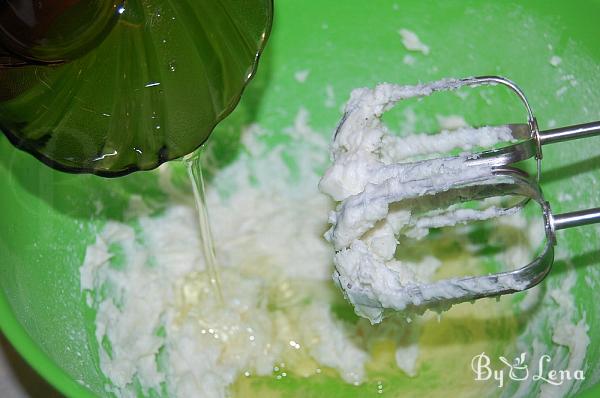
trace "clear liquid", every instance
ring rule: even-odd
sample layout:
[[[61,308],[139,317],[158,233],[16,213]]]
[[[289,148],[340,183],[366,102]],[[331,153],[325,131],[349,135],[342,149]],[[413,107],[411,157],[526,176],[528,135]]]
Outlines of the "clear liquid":
[[[198,150],[184,160],[192,187],[198,216],[203,253],[206,266],[206,270],[213,293],[216,295],[221,303],[223,302],[218,265],[216,258],[214,241],[211,229],[205,195],[205,187],[202,169],[201,158],[202,147]]]

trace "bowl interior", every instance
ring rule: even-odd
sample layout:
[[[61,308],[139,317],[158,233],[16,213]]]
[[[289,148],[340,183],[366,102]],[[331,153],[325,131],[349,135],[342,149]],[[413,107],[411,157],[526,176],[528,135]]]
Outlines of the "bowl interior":
[[[271,145],[286,143],[284,134],[276,134],[293,124],[300,108],[309,111],[311,127],[329,138],[341,114],[340,108],[353,88],[390,82],[410,84],[447,77],[496,74],[511,78],[525,91],[542,129],[600,119],[600,49],[596,43],[600,30],[595,17],[600,10],[598,2],[579,3],[515,2],[438,3],[435,7],[425,3],[392,1],[373,4],[354,0],[330,4],[314,1],[277,3],[273,32],[256,75],[235,112],[217,127],[211,139],[219,157],[216,165],[223,167],[237,158],[241,147],[240,134],[243,127],[255,122],[273,132]],[[79,286],[79,270],[88,244],[94,243],[96,231],[109,219],[123,220],[130,196],[136,193],[166,204],[167,197],[158,186],[156,172],[140,173],[117,179],[103,179],[95,176],[62,174],[47,168],[27,154],[15,151],[5,138],[0,139],[0,179],[5,187],[0,194],[0,205],[3,210],[3,227],[0,232],[0,327],[25,358],[51,382],[69,397],[104,396],[105,379],[100,370],[94,332],[94,312],[87,307]],[[379,370],[392,397],[396,391],[415,396],[456,393],[475,395],[481,391],[470,370],[470,357],[482,351],[508,355],[515,351],[515,336],[526,332],[527,320],[537,315],[517,311],[506,319],[477,320],[472,311],[429,326],[421,340],[427,347],[420,375],[413,380],[396,371]],[[560,286],[569,275],[574,275],[575,317],[586,317],[591,341],[584,364],[586,377],[580,390],[592,388],[600,377],[600,346],[593,341],[600,335],[600,290],[594,289],[600,270],[600,259],[597,246],[600,230],[592,225],[559,233],[559,258],[545,284],[545,290]],[[545,147],[543,165],[543,190],[556,213],[600,205],[600,138]],[[273,387],[274,395],[349,397],[379,396],[375,380],[357,388],[334,378],[290,379]],[[464,102],[462,109],[456,109],[456,98],[435,103],[440,115],[461,114],[469,123],[497,122],[516,115],[505,100],[492,100],[486,111],[479,104],[486,101],[485,93]],[[541,322],[535,334],[523,339],[524,343],[537,337],[554,355],[566,361],[568,349],[550,344],[552,334]],[[430,49],[428,54],[406,51],[398,31],[404,28],[415,32]],[[257,387],[274,385],[272,378],[256,382]],[[515,385],[496,394],[512,394],[519,386]],[[447,385],[450,376],[459,378]]]

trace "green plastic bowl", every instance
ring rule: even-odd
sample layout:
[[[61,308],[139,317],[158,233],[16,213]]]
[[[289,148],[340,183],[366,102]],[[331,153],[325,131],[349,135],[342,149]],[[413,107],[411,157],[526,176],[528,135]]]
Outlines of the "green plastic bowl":
[[[312,126],[328,136],[340,118],[340,108],[353,87],[370,86],[383,81],[411,84],[440,78],[488,74],[504,75],[516,81],[528,96],[542,128],[600,119],[600,1],[550,1],[409,2],[348,0],[343,2],[287,1],[277,2],[274,28],[255,80],[251,83],[237,110],[216,129],[211,140],[220,149],[222,165],[234,159],[239,149],[240,128],[254,121],[274,132],[291,125],[297,112],[302,106],[310,112]],[[16,151],[3,136],[0,140],[0,206],[3,215],[0,236],[0,328],[25,359],[54,386],[69,397],[106,397],[94,336],[94,313],[85,304],[79,285],[79,270],[87,245],[95,241],[95,232],[108,219],[122,219],[129,197],[134,193],[167,200],[156,184],[156,172],[140,173],[112,180],[86,175],[68,175],[50,169],[23,152]],[[567,250],[572,261],[558,262],[549,278],[543,282],[546,286],[559,286],[571,264],[578,277],[574,291],[577,315],[586,317],[591,341],[584,364],[586,380],[578,387],[583,396],[600,396],[600,290],[588,287],[598,275],[600,230],[596,225],[566,231],[559,235],[560,247]],[[596,138],[545,148],[543,187],[556,212],[600,205],[600,140]],[[328,397],[379,396],[374,386],[355,388],[336,380],[293,379],[280,387],[280,396]],[[428,363],[423,369],[430,379],[409,379],[398,372],[398,376],[387,381],[391,390],[385,396],[428,396],[429,390],[444,391],[442,367],[470,367],[470,363],[459,361],[443,364]],[[402,62],[407,54],[397,30],[404,28],[414,31],[432,49],[428,55],[413,52],[414,64]],[[469,395],[475,382],[471,377],[447,387],[448,394]],[[499,343],[490,338],[490,351],[502,353]],[[310,71],[304,83],[295,78],[295,72]],[[553,66],[550,59],[556,54],[563,61]],[[427,371],[435,368],[440,375]],[[327,100],[335,106],[325,106]]]

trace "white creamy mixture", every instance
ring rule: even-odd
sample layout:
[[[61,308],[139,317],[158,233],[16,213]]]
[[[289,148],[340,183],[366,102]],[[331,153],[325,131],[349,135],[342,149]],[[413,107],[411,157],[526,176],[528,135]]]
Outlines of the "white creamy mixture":
[[[541,285],[531,289],[527,297],[522,303],[528,306],[522,310],[529,317],[526,329],[517,343],[517,349],[530,355],[529,363],[538,364],[542,355],[549,355],[552,359],[552,366],[556,369],[563,369],[572,372],[586,369],[586,363],[585,359],[590,341],[589,328],[586,314],[579,315],[576,301],[572,293],[577,281],[577,275],[574,268],[569,259],[569,254],[558,247],[556,254],[556,261],[563,261],[567,262],[567,268],[555,286],[549,286],[545,296],[540,294],[545,286]],[[536,382],[532,380],[520,384],[511,396],[515,398],[526,398],[531,396],[531,391],[539,391],[540,398],[561,398],[578,391],[581,384],[579,380],[569,379],[558,385]],[[541,341],[540,335],[542,330],[548,330],[555,346],[549,347]],[[547,305],[543,306],[536,311],[532,311],[532,305],[539,305],[542,300],[547,300]]]
[[[470,220],[482,220],[503,214],[502,210],[493,206],[482,210],[470,209],[458,209],[424,219],[415,218],[411,206],[392,207],[396,203],[445,191],[465,181],[477,181],[484,184],[491,176],[491,168],[486,166],[470,167],[466,162],[468,154],[450,158],[438,157],[443,153],[458,148],[465,150],[482,147],[487,148],[499,142],[511,142],[513,138],[508,127],[461,128],[443,131],[435,135],[416,134],[403,137],[392,135],[381,119],[384,112],[404,98],[427,96],[434,90],[455,88],[456,80],[449,79],[417,86],[379,85],[373,89],[358,89],[353,91],[346,107],[344,116],[336,131],[332,145],[333,164],[326,172],[319,185],[321,191],[341,202],[329,218],[332,227],[324,237],[333,244],[335,251],[334,262],[336,270],[334,278],[358,313],[378,324],[383,318],[384,308],[403,309],[410,304],[419,305],[424,298],[439,295],[451,297],[477,287],[464,284],[437,286],[442,289],[431,293],[418,288],[428,281],[441,263],[434,258],[421,265],[395,259],[399,235],[422,238],[429,228],[453,225]],[[408,160],[434,154],[433,159],[414,162]],[[412,288],[410,295],[400,294],[401,288]]]
[[[96,338],[101,370],[108,377],[107,391],[121,397],[134,397],[137,389],[148,395],[154,392],[181,397],[225,397],[236,380],[265,375],[279,381],[291,376],[307,377],[334,371],[347,383],[360,384],[366,381],[368,369],[378,366],[372,349],[382,341],[391,342],[383,351],[393,353],[393,361],[406,375],[417,376],[422,349],[418,343],[424,319],[391,318],[375,328],[366,319],[352,322],[340,320],[331,307],[340,300],[331,283],[333,249],[321,237],[326,228],[322,215],[332,210],[332,203],[316,189],[320,174],[327,164],[328,142],[308,125],[309,112],[300,108],[293,125],[283,131],[287,141],[272,148],[267,144],[273,133],[251,124],[242,134],[242,152],[234,163],[217,171],[206,192],[221,275],[223,303],[219,299],[208,280],[201,249],[196,212],[189,186],[180,183],[170,164],[159,168],[159,184],[169,197],[167,204],[155,203],[150,199],[133,196],[124,221],[109,221],[99,230],[96,242],[88,247],[81,271],[81,285],[89,306],[96,310]],[[441,176],[437,184],[455,177],[463,169],[460,158],[453,163],[419,166],[411,171],[395,164],[407,154],[400,141],[388,135],[378,118],[389,105],[389,93],[398,99],[414,94],[427,95],[432,87],[422,86],[409,90],[385,84],[375,91],[364,89],[354,93],[347,110],[374,94],[370,109],[360,111],[378,115],[365,121],[364,135],[351,135],[342,127],[334,144],[334,164],[321,184],[339,199],[362,193],[371,181],[408,176],[415,172],[430,177],[435,174]],[[435,222],[454,223],[451,212],[449,220],[431,219],[428,225],[410,224],[407,211],[390,207],[393,211],[370,215],[375,228],[357,238],[355,233],[330,230],[327,235],[343,248],[336,256],[336,265],[344,264],[344,255],[354,262],[358,258],[391,258],[395,227],[405,224],[407,234],[420,235]],[[551,295],[568,314],[565,321],[551,324],[555,343],[567,346],[568,366],[581,367],[586,349],[587,325],[575,315],[569,286]],[[529,231],[522,216],[503,217],[508,227],[520,231],[499,260],[523,264],[539,241],[540,235]],[[398,280],[429,280],[442,263],[433,253],[414,263],[403,263],[389,269]],[[478,129],[478,138],[465,143],[462,131],[446,132],[448,143],[454,139],[466,150],[507,138],[505,129]],[[409,136],[415,152],[434,144],[444,151],[449,147],[424,137]],[[522,304],[524,312],[546,298],[534,291]],[[541,322],[553,318],[556,309],[550,308],[539,316]],[[460,219],[485,216],[485,214],[454,215]],[[531,328],[531,338],[535,338],[543,327]],[[386,151],[375,152],[385,137]],[[478,250],[477,245],[464,241],[466,249]],[[363,217],[359,207],[347,205]],[[419,189],[439,189],[422,186],[412,194],[419,195]],[[380,210],[390,206],[383,199]],[[344,158],[349,168],[338,162]],[[377,197],[376,188],[368,193]],[[373,320],[379,315],[368,313]]]
[[[81,289],[86,292],[88,305],[96,309],[96,339],[98,343],[101,369],[111,382],[106,389],[120,396],[135,396],[135,384],[139,383],[145,393],[166,389],[173,397],[225,397],[228,388],[238,377],[269,376],[284,378],[291,374],[308,377],[333,368],[345,382],[358,384],[364,381],[370,343],[388,335],[400,344],[397,365],[408,374],[414,374],[417,352],[403,333],[403,321],[393,321],[385,328],[370,331],[363,322],[352,324],[337,319],[330,307],[338,292],[331,285],[331,248],[321,237],[327,226],[321,216],[331,210],[331,202],[317,191],[318,174],[314,166],[326,162],[327,141],[309,127],[307,110],[299,109],[294,125],[284,132],[295,144],[268,149],[264,142],[270,133],[253,124],[243,134],[244,151],[236,162],[220,171],[207,195],[221,276],[223,303],[219,302],[206,275],[193,199],[188,186],[176,188],[169,164],[161,166],[159,184],[170,197],[167,207],[159,212],[137,195],[132,197],[127,222],[109,221],[98,234],[96,242],[88,247],[81,273]],[[284,155],[295,160],[298,170],[291,170],[283,160]],[[296,181],[296,189],[288,189]]]

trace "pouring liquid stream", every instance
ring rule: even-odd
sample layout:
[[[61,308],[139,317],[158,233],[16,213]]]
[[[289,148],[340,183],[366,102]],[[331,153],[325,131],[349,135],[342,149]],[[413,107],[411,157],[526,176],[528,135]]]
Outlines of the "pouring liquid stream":
[[[188,175],[192,186],[198,217],[203,253],[207,272],[211,288],[221,304],[223,304],[223,297],[221,287],[219,271],[215,253],[215,246],[210,224],[205,194],[205,187],[202,169],[200,148],[189,157],[184,159]]]

